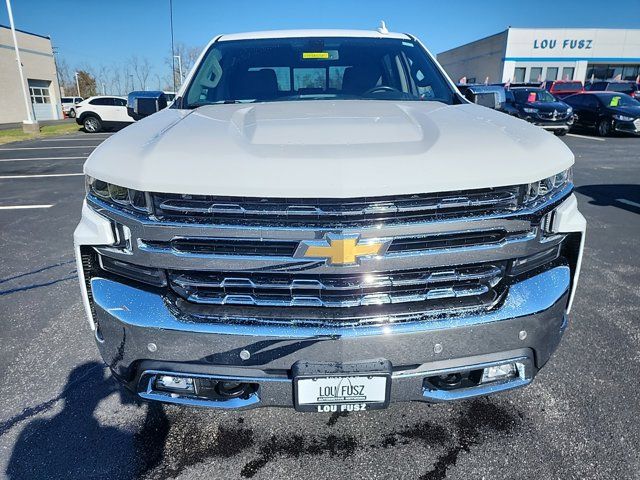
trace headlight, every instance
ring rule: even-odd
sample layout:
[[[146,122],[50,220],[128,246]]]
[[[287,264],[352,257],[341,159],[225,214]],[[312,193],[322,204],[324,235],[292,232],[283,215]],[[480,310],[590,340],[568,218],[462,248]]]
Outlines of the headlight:
[[[87,195],[91,195],[101,200],[116,204],[128,209],[136,211],[149,213],[150,209],[147,200],[147,195],[143,192],[108,183],[86,175],[85,180]]]
[[[537,114],[539,110],[535,108],[531,108],[525,107],[523,109],[525,113]]]
[[[569,115],[573,113],[573,110],[570,106],[567,110],[567,115]]]
[[[624,121],[633,121],[634,119],[634,117],[627,116],[618,114],[614,114],[613,117],[615,120]]]
[[[565,188],[573,180],[572,173],[572,167],[555,175],[527,185],[524,197],[524,203],[527,204],[542,199],[544,199]]]

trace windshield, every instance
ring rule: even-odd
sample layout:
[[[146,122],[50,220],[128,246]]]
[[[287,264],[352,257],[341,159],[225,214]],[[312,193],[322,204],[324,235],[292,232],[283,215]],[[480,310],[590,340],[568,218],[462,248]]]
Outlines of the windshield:
[[[543,89],[518,89],[513,91],[517,103],[549,103],[557,101],[554,96],[549,93]]]
[[[627,95],[618,95],[613,94],[609,95],[600,95],[600,98],[605,105],[609,107],[640,107],[640,102],[631,97]]]
[[[582,89],[582,84],[579,82],[569,82],[565,83],[556,83],[553,87],[553,91],[557,92],[572,91],[578,91]]]
[[[193,79],[184,95],[183,108],[194,108],[205,104],[223,103],[331,99],[429,100],[453,103],[453,91],[423,49],[414,42],[397,39],[363,38],[297,38],[221,41],[214,43],[203,58]]]

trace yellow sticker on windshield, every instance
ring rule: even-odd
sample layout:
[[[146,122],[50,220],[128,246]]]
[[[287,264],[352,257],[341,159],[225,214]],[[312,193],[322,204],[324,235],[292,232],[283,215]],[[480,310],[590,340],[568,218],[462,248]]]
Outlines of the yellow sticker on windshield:
[[[620,106],[619,105],[619,101],[620,103],[621,97],[619,96],[615,96],[611,98],[609,106],[614,107]]]
[[[302,57],[304,59],[328,59],[331,57],[330,56],[329,52],[303,52]]]

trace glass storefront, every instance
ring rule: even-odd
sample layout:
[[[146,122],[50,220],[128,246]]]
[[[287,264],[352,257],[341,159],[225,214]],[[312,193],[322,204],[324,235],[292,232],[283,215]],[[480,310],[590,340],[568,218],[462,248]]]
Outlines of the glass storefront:
[[[606,64],[589,64],[587,68],[586,81],[589,82],[599,80],[609,80],[617,77],[623,80],[636,80],[640,72],[640,64],[631,65],[627,64],[626,65]]]

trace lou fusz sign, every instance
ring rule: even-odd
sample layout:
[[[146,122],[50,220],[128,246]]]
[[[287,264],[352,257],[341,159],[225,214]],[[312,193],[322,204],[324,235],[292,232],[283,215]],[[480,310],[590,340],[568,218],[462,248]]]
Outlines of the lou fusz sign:
[[[564,39],[560,40],[554,39],[534,39],[533,44],[533,49],[545,49],[549,50],[554,49],[576,49],[585,50],[592,49],[593,39]]]

